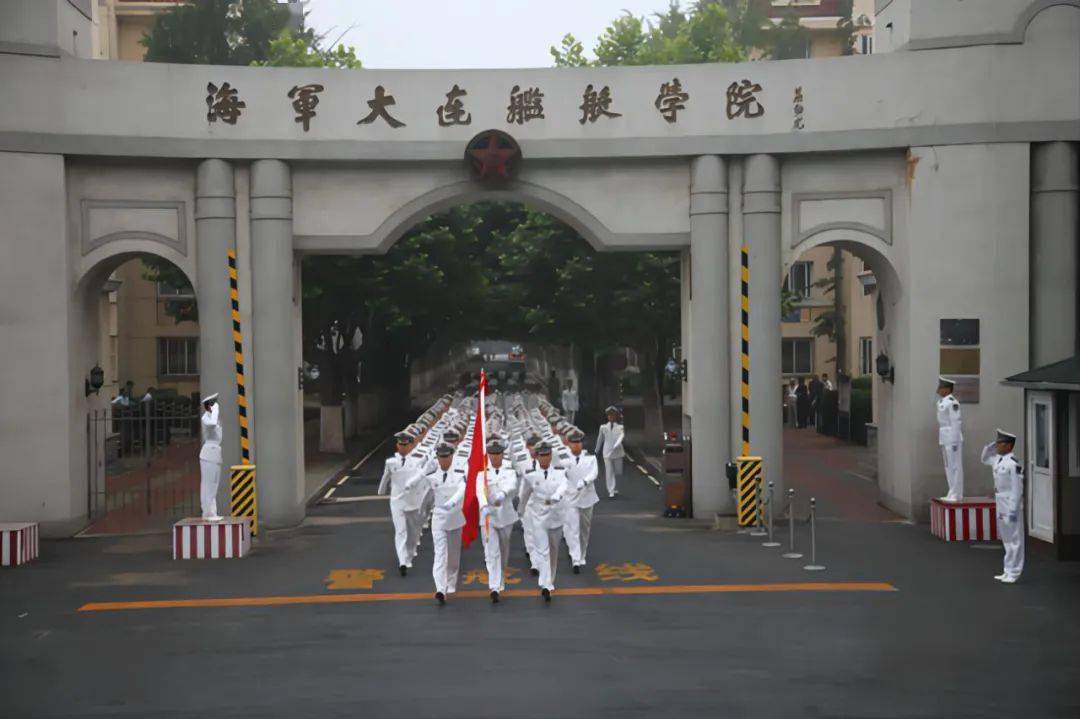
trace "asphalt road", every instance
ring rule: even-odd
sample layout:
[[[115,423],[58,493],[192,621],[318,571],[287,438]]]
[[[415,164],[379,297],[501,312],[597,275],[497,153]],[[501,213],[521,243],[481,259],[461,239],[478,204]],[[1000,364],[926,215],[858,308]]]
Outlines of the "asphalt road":
[[[476,573],[483,565],[479,544],[465,551],[460,593],[442,608],[431,599],[430,537],[409,577],[397,576],[386,500],[337,501],[313,507],[303,527],[263,538],[248,559],[178,563],[171,559],[168,536],[48,541],[37,564],[0,573],[0,717],[713,717],[1080,717],[1080,567],[1034,555],[1020,585],[1006,586],[991,580],[1000,568],[1001,552],[932,539],[924,525],[830,521],[819,523],[819,559],[828,570],[811,574],[749,536],[718,533],[691,522],[659,519],[660,492],[629,463],[619,499],[598,504],[587,572],[573,576],[563,555],[554,600],[547,605],[537,596],[534,578],[518,571],[511,595],[494,607]],[[238,599],[240,605],[80,611],[88,603],[204,599]],[[331,497],[347,500],[373,495],[381,454],[351,474]],[[891,591],[842,591],[848,582],[885,583]],[[519,533],[510,564],[525,568]],[[825,583],[816,590],[790,591],[807,582]]]

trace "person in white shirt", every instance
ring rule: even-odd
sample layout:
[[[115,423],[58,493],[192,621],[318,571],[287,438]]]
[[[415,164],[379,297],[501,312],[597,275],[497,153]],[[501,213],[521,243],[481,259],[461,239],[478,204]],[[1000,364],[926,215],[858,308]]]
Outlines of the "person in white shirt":
[[[408,432],[400,432],[395,436],[397,452],[386,460],[383,474],[377,490],[378,495],[390,494],[390,510],[395,532],[395,546],[401,576],[406,576],[415,556],[421,530],[422,520],[420,509],[426,490],[423,484],[423,461],[418,455],[412,454],[414,439]]]
[[[563,411],[568,421],[573,424],[576,412],[579,410],[579,397],[577,391],[574,389],[573,380],[566,382],[566,388],[562,391],[561,402]]]
[[[513,467],[503,461],[505,447],[500,440],[494,439],[488,443],[487,449],[489,464],[486,475],[486,506],[482,505],[480,517],[480,528],[483,542],[491,600],[497,604],[505,587],[505,578],[509,559],[511,532],[519,518],[513,504],[513,498],[518,492],[518,476]],[[480,475],[477,482],[478,499],[482,496],[484,476]]]
[[[567,499],[567,517],[571,520],[564,523],[564,536],[568,527],[573,527],[577,534],[575,543],[567,536],[567,544],[570,549],[574,574],[580,573],[580,568],[586,564],[587,551],[591,530],[592,518],[594,506],[599,500],[595,487],[595,483],[598,476],[598,467],[596,457],[583,450],[584,433],[575,428],[567,436],[571,456],[566,467],[568,482],[571,492]],[[577,557],[573,555],[576,543]]]
[[[438,466],[424,477],[434,496],[434,506],[431,523],[434,554],[433,563],[433,577],[436,589],[435,598],[440,605],[445,603],[446,595],[456,593],[460,562],[462,528],[465,522],[463,507],[466,485],[465,470],[452,467],[454,448],[447,444],[441,444],[436,451]]]
[[[830,381],[827,373],[822,373],[822,382],[824,386],[824,390],[829,392],[834,391],[834,387],[831,381]]]
[[[625,455],[623,444],[625,433],[624,427],[619,421],[619,410],[613,406],[606,408],[607,421],[599,430],[595,454],[602,457],[604,462],[606,486],[609,498],[614,498],[618,495],[617,486],[617,480],[621,477],[623,470],[623,459]]]
[[[528,502],[524,521],[528,522],[534,527],[535,537],[534,553],[539,571],[539,583],[544,601],[550,601],[556,574],[562,523],[565,512],[563,503],[567,492],[567,481],[565,471],[551,466],[551,447],[542,441],[536,448],[539,468],[526,474],[525,480],[530,490],[531,498]]]
[[[995,496],[995,506],[998,530],[1004,549],[1003,573],[993,578],[1008,584],[1015,583],[1022,573],[1024,562],[1023,470],[1013,453],[1016,435],[997,429],[995,441],[988,444],[982,450],[982,462],[992,467]]]
[[[200,465],[200,500],[203,520],[219,521],[223,518],[218,514],[217,503],[217,495],[220,482],[222,459],[222,450],[221,445],[223,432],[219,414],[220,408],[217,399],[219,394],[215,393],[203,398],[202,403],[204,411],[201,417],[202,444],[199,455]]]
[[[939,377],[937,393],[939,397],[936,403],[936,410],[939,429],[938,440],[942,452],[948,489],[946,496],[941,498],[946,501],[960,501],[963,497],[963,486],[964,482],[962,456],[963,442],[960,404],[953,394],[954,382],[944,377]]]
[[[526,556],[530,563],[532,576],[539,576],[540,572],[535,553],[536,536],[533,525],[526,520],[526,511],[531,495],[531,487],[525,479],[528,473],[536,470],[539,466],[535,448],[541,441],[538,435],[532,434],[526,439],[525,446],[526,450],[524,454],[516,455],[512,464],[520,479],[517,511],[522,520],[523,539],[526,551]]]

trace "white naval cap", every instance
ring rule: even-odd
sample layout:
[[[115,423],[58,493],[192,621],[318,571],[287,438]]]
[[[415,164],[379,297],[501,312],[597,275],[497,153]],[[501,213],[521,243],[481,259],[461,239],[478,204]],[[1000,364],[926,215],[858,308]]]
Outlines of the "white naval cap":
[[[996,432],[996,442],[1004,442],[1015,443],[1016,439],[1016,435],[1005,431],[997,427]]]
[[[217,400],[219,396],[219,393],[214,393],[201,399],[201,405],[211,401]]]

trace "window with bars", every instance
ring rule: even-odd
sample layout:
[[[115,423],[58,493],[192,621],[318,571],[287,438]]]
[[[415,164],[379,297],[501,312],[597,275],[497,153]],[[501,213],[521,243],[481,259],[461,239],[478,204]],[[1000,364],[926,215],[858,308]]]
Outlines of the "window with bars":
[[[195,376],[199,374],[198,353],[198,338],[171,337],[169,338],[158,338],[158,375],[164,377],[187,376]]]
[[[871,337],[861,337],[859,341],[860,345],[859,360],[860,376],[870,375],[874,373],[874,367],[873,344]]]
[[[793,263],[789,269],[789,273],[785,283],[785,290],[796,293],[809,300],[813,280],[812,275],[812,269],[813,263],[809,261],[801,261]]]
[[[786,375],[801,375],[810,374],[813,369],[813,338],[783,338],[782,343],[782,373]]]

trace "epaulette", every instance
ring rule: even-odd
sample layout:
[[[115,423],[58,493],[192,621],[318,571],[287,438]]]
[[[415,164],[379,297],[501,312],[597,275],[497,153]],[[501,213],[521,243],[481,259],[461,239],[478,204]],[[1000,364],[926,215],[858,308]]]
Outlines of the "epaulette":
[[[456,473],[465,474],[465,470],[460,468],[454,470]]]

